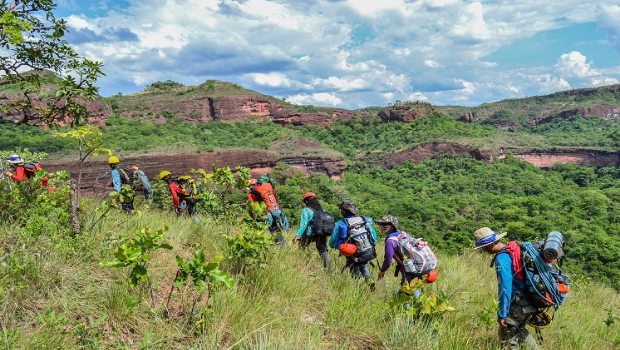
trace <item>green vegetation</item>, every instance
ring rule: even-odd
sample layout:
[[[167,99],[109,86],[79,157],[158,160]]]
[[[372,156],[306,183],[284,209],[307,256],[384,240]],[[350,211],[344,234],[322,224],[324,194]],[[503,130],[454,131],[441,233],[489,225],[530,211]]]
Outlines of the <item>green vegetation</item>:
[[[79,348],[88,349],[111,348],[119,349],[144,348],[172,349],[193,348],[366,349],[370,348],[473,349],[497,349],[496,322],[487,322],[496,298],[495,271],[488,267],[489,256],[470,251],[450,256],[436,248],[440,258],[439,278],[435,283],[421,287],[429,307],[413,307],[414,318],[401,308],[395,298],[399,279],[390,277],[373,292],[339,271],[345,262],[332,250],[330,254],[335,267],[331,274],[323,269],[314,250],[289,249],[267,244],[261,263],[247,264],[244,271],[236,269],[234,260],[222,257],[232,253],[220,218],[205,216],[205,212],[199,213],[203,225],[199,226],[189,219],[177,219],[173,212],[156,209],[144,210],[143,215],[127,215],[119,210],[107,216],[92,229],[72,238],[66,215],[59,215],[63,209],[49,201],[67,202],[66,188],[59,188],[56,192],[36,197],[36,201],[19,204],[11,220],[1,220],[0,239],[3,243],[3,263],[0,279],[1,320],[0,346],[12,349]],[[610,349],[620,345],[617,333],[620,298],[616,292],[577,274],[572,274],[573,285],[568,300],[555,316],[553,325],[543,331],[545,347],[556,349]],[[129,241],[116,238],[131,232],[150,233],[170,245],[171,249],[160,249],[146,258],[142,249],[137,255],[148,262],[148,278],[151,288],[132,287],[127,283],[134,266],[112,269],[98,266],[100,262],[114,260],[113,250]],[[99,201],[92,197],[83,204],[84,227],[91,227],[91,213]],[[339,184],[320,177],[309,182],[338,188]],[[160,227],[169,226],[169,230],[147,231],[147,227]],[[241,228],[250,222],[240,221],[235,227]],[[288,241],[292,239],[293,231],[284,233]],[[0,196],[12,194],[2,187]],[[378,245],[379,256],[383,256],[383,247]],[[365,212],[370,203],[363,203]]]
[[[88,113],[86,109],[81,103],[85,99],[94,99],[99,89],[94,85],[98,77],[102,75],[102,63],[89,60],[79,56],[67,43],[63,37],[68,28],[64,19],[56,19],[53,12],[56,6],[52,0],[22,0],[9,2],[3,0],[0,12],[0,69],[3,73],[0,85],[8,85],[8,90],[2,92],[6,98],[7,92],[12,98],[3,102],[0,109],[0,123],[15,122],[21,124],[39,125],[44,124],[51,126],[58,122],[57,117],[62,115],[68,118],[71,124],[83,124]]]

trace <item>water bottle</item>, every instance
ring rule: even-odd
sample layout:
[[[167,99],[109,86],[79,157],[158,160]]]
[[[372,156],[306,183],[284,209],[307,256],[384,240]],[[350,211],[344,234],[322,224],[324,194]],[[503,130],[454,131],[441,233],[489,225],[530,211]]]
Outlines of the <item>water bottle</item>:
[[[403,255],[403,262],[404,268],[406,272],[415,273],[416,271],[415,265],[414,264],[412,260],[405,255],[404,257]]]
[[[563,253],[562,247],[564,243],[563,236],[560,232],[556,231],[552,231],[548,236],[543,247],[543,257],[545,261],[550,262],[555,262],[558,258],[562,257]]]

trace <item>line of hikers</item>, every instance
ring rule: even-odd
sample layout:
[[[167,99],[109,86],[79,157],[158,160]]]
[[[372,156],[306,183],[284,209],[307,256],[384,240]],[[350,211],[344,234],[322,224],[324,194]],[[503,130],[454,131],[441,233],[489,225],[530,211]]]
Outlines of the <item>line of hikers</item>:
[[[564,242],[562,234],[556,231],[551,232],[546,240],[519,244],[514,241],[505,244],[500,241],[507,233],[498,234],[486,226],[474,232],[475,248],[493,255],[491,266],[495,266],[498,284],[498,334],[502,347],[538,349],[538,345],[525,326],[533,326],[538,332],[551,324],[553,318],[546,312],[551,308],[558,309],[563,304],[570,289],[569,279],[559,268],[564,256],[563,248]],[[355,279],[364,278],[371,290],[375,290],[375,282],[367,266],[378,256],[375,247],[378,241],[372,218],[359,215],[357,204],[347,199],[338,205],[342,219],[338,221],[323,209],[315,193],[307,191],[302,200],[305,205],[301,213],[300,224],[293,241],[304,249],[314,242],[325,269],[332,271],[327,247],[335,249],[346,258],[345,267]],[[415,238],[399,229],[398,219],[388,213],[375,222],[385,236],[384,258],[376,279],[381,280],[394,261],[396,262],[395,277],[400,274],[402,284],[417,279],[431,283],[437,279],[438,260],[426,241],[421,238]],[[265,175],[251,180],[248,185],[248,209],[254,203],[264,203],[267,210],[255,219],[265,221],[272,236],[289,228],[287,217],[280,207],[274,187],[276,182]],[[199,223],[195,215],[199,191],[193,178],[189,176],[174,177],[170,171],[160,171],[158,178],[166,182],[173,199],[173,206],[178,217],[185,213]],[[131,190],[142,190],[147,198],[153,197],[153,191],[146,175],[135,166],[130,169],[121,167],[119,158],[112,156],[108,161],[111,171],[111,182],[116,192],[121,192],[124,184],[132,185]],[[18,155],[13,154],[7,159],[14,172],[6,171],[5,175],[16,181],[34,178],[37,171],[43,168],[37,163],[27,163]],[[133,211],[133,197],[128,195],[126,200],[121,203],[124,210]],[[286,244],[281,233],[274,242]],[[40,182],[40,186],[48,186],[45,176]],[[418,297],[422,291],[416,290],[410,297]]]
[[[474,232],[475,248],[493,255],[491,266],[495,266],[498,284],[498,334],[502,348],[519,349],[539,349],[538,345],[525,326],[533,326],[542,342],[540,330],[549,326],[554,319],[546,312],[552,308],[557,310],[563,305],[570,289],[569,278],[560,269],[564,254],[563,250],[564,242],[563,235],[557,231],[552,231],[545,240],[519,243],[512,241],[507,244],[499,242],[507,233],[498,234],[486,226]],[[359,215],[357,206],[350,200],[343,200],[339,206],[342,219],[336,222],[322,207],[315,193],[309,192],[302,197],[306,207],[302,210],[300,224],[294,240],[304,248],[314,242],[325,268],[331,270],[327,246],[338,250],[341,255],[346,257],[346,267],[355,279],[363,277],[374,291],[374,282],[367,265],[377,257],[376,251],[377,235],[372,226],[373,219]],[[383,262],[379,269],[377,279],[381,281],[394,260],[397,264],[394,276],[401,275],[401,284],[418,279],[431,283],[437,279],[438,260],[426,241],[420,238],[416,239],[398,228],[398,220],[394,215],[387,214],[376,221],[385,237],[385,250]],[[422,293],[417,289],[410,297],[418,298]],[[403,293],[399,290],[398,297]]]

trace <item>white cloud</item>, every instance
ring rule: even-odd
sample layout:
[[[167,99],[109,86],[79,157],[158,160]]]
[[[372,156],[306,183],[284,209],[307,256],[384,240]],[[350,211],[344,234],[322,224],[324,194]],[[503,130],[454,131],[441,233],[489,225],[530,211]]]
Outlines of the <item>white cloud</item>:
[[[92,25],[85,19],[81,17],[74,15],[70,15],[65,19],[67,23],[68,26],[77,29],[88,29],[92,30],[96,28],[96,26]]]
[[[557,64],[555,65],[556,73],[563,79],[570,82],[574,82],[578,85],[582,85],[597,86],[614,84],[618,83],[618,79],[603,76],[601,72],[591,67],[591,64],[586,62],[586,57],[579,52],[575,51],[569,52],[571,53],[561,55],[561,56]]]
[[[600,29],[606,32],[607,38],[617,50],[620,50],[620,24],[617,19],[620,18],[620,6],[616,5],[601,5],[598,9],[597,21]]]
[[[285,74],[277,72],[272,72],[268,74],[260,73],[252,74],[248,74],[248,77],[253,80],[257,84],[262,86],[271,87],[284,88],[307,89],[313,89],[312,85],[308,84],[303,84],[297,81],[292,80],[288,78]]]
[[[443,66],[437,62],[433,60],[425,60],[424,63],[427,66],[431,68],[439,68]]]
[[[306,105],[329,106],[334,107],[342,105],[343,103],[342,99],[338,98],[335,94],[331,93],[323,93],[305,94],[300,94],[289,96],[285,99],[289,102],[300,105]]]
[[[155,80],[175,79],[186,84],[214,79],[231,81],[266,94],[285,96],[310,103],[350,108],[416,98],[438,104],[472,104],[505,98],[521,97],[561,89],[616,83],[620,73],[610,67],[597,67],[580,53],[563,55],[557,63],[547,62],[545,67],[525,68],[480,60],[516,40],[525,40],[540,32],[596,20],[610,42],[620,51],[620,6],[607,4],[609,0],[546,2],[531,0],[466,1],[460,0],[387,0],[383,1],[349,0],[336,1],[322,0],[301,1],[259,0],[127,0],[128,7],[122,8],[112,2],[106,2],[104,7],[115,8],[99,17],[78,12],[65,18],[76,39],[74,46],[82,55],[103,61],[107,76],[100,80],[103,95],[118,93],[120,81],[128,81],[134,85],[125,87],[124,93],[137,92]],[[65,5],[65,11],[87,5],[74,1]],[[116,32],[122,29],[125,36],[103,37],[106,32]]]

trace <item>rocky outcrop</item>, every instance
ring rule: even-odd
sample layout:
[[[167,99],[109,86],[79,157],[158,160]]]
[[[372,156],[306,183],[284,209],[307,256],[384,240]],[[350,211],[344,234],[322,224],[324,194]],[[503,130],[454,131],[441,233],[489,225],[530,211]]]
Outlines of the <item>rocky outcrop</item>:
[[[616,105],[592,105],[594,106],[566,110],[551,116],[533,121],[532,124],[535,125],[540,125],[548,123],[555,120],[562,119],[566,119],[576,115],[585,118],[589,116],[594,116],[606,119],[615,119],[620,118],[620,106]]]
[[[512,121],[509,121],[505,122],[501,122],[497,124],[497,128],[502,131],[518,131],[519,127],[519,126],[516,122]]]
[[[274,168],[280,162],[291,165],[306,174],[321,172],[326,174],[332,178],[339,179],[343,174],[346,165],[344,161],[325,157],[301,157],[281,158],[275,153],[262,150],[224,150],[213,152],[200,153],[168,154],[147,154],[139,156],[133,156],[121,157],[121,166],[128,167],[135,165],[141,168],[149,178],[155,178],[162,170],[167,170],[176,175],[189,174],[191,169],[203,169],[209,173],[214,165],[219,168],[227,166],[233,168],[239,165],[251,168],[254,176],[265,174]],[[99,194],[109,192],[110,170],[106,158],[100,156],[87,163],[84,169],[81,188],[88,193]],[[52,172],[63,170],[70,170],[72,178],[77,176],[78,163],[64,160],[45,163],[45,170]]]
[[[493,163],[493,153],[489,150],[484,150],[456,143],[426,143],[410,149],[389,154],[381,153],[372,154],[360,160],[386,168],[391,168],[395,165],[401,164],[407,161],[419,162],[425,159],[433,157],[437,153],[455,154],[465,157],[470,156],[476,159],[489,163]]]
[[[459,121],[470,124],[474,124],[474,117],[473,113],[469,112],[467,112],[462,116],[457,119],[457,121]]]
[[[422,102],[409,102],[394,105],[380,111],[378,115],[382,120],[384,122],[410,122],[421,117],[434,113],[435,109],[430,103]]]
[[[533,164],[538,167],[543,169],[551,167],[557,163],[570,164],[599,167],[608,166],[617,162],[620,161],[618,153],[614,152],[610,152],[586,150],[574,150],[576,151],[558,152],[542,152],[536,151],[521,153],[517,151],[513,151],[513,155],[518,158],[529,163]],[[501,159],[505,157],[505,155],[500,155],[496,158]]]
[[[322,113],[294,113],[290,114],[284,114],[272,116],[270,120],[283,126],[290,124],[298,127],[300,126],[307,125],[326,126],[332,124],[332,116],[328,114]]]

